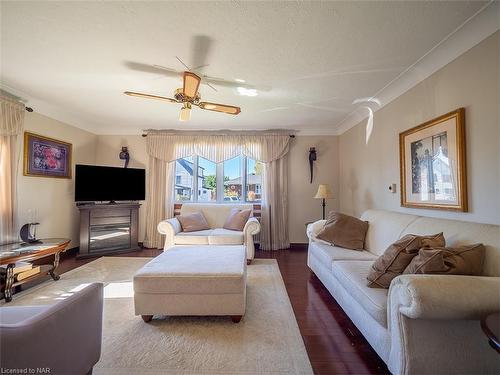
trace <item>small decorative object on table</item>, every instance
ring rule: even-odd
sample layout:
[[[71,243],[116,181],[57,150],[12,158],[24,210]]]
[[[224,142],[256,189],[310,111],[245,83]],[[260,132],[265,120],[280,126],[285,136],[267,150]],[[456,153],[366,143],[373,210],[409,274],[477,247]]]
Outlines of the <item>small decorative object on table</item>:
[[[318,190],[314,198],[317,199],[322,199],[322,218],[324,221],[325,217],[325,210],[326,204],[325,199],[329,199],[333,198],[333,195],[328,184],[321,184],[318,186]]]
[[[465,109],[461,108],[400,133],[400,164],[401,186],[401,205],[405,207],[442,209],[446,210],[467,211],[466,159],[465,154]]]
[[[36,226],[40,224],[37,222],[33,223],[32,221],[32,223],[28,223],[23,225],[21,228],[20,232],[20,236],[23,242],[28,243],[35,243],[40,241],[36,238]]]
[[[71,162],[72,146],[71,144],[54,139],[27,132],[25,132],[24,141],[24,176],[54,177],[59,178],[71,178]]]

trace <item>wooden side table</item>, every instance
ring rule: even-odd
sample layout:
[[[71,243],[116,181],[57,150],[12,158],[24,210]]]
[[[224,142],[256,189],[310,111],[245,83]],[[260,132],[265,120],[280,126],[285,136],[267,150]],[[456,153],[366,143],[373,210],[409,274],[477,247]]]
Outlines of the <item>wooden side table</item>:
[[[500,312],[496,312],[486,316],[486,317],[481,320],[481,327],[483,331],[486,335],[489,341],[490,346],[498,352],[496,353],[500,353]]]
[[[18,286],[43,276],[50,275],[53,280],[59,280],[59,276],[55,271],[59,264],[60,253],[66,251],[67,247],[70,243],[70,239],[58,238],[52,238],[48,239],[43,239],[35,243],[17,243],[4,245],[0,245],[0,265],[5,265],[1,277],[3,286],[3,297],[7,303],[11,301],[14,288]],[[16,281],[15,266],[16,262],[31,262],[38,259],[48,257],[54,255],[53,263],[40,265],[40,271],[37,273],[22,280]]]

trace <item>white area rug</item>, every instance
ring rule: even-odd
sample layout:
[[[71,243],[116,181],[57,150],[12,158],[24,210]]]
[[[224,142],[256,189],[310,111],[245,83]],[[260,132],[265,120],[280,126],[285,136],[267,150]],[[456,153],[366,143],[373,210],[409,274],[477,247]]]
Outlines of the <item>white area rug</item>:
[[[10,305],[50,304],[62,299],[91,282],[97,281],[105,283],[104,294],[105,298],[104,311],[103,343],[101,360],[94,368],[94,374],[124,375],[135,374],[149,375],[180,374],[242,374],[246,375],[269,374],[313,374],[312,370],[276,260],[255,259],[248,268],[247,311],[240,324],[233,324],[228,317],[157,317],[148,325],[138,316],[134,316],[132,275],[152,258],[101,257],[97,260],[61,275],[61,279],[57,282],[49,281],[16,295]]]

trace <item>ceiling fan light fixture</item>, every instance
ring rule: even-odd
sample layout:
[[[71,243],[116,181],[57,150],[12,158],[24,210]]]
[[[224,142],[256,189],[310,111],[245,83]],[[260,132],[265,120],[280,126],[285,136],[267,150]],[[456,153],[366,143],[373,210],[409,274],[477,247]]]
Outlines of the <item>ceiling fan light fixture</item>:
[[[191,106],[189,103],[184,103],[184,106],[181,108],[179,118],[180,121],[188,121],[190,120]]]

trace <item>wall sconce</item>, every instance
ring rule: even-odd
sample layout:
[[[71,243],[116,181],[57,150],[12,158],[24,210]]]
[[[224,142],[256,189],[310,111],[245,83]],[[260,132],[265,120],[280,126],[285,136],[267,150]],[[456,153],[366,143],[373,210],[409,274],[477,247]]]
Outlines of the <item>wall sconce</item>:
[[[121,151],[119,155],[119,159],[124,160],[125,160],[124,167],[125,168],[129,167],[128,166],[129,161],[130,157],[129,155],[128,148],[127,146],[122,146]]]
[[[311,147],[309,150],[309,156],[310,174],[310,183],[312,183],[313,179],[313,167],[314,161],[318,160],[317,159],[317,156],[315,147]]]

